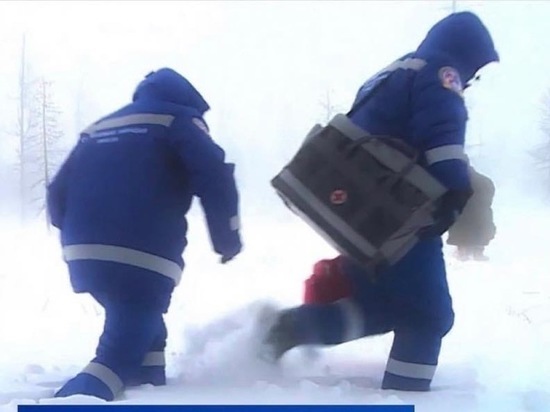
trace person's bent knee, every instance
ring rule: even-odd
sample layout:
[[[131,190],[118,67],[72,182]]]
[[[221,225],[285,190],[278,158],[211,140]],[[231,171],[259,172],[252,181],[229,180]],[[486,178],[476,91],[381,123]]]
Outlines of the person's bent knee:
[[[450,332],[454,325],[455,316],[453,310],[451,309],[435,320],[433,321],[432,325],[435,334],[440,336],[442,338]]]

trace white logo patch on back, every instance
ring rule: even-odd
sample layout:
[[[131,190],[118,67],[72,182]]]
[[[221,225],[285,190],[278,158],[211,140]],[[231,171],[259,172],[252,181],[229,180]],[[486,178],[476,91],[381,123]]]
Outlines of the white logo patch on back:
[[[204,121],[199,118],[192,118],[192,122],[200,129],[205,133],[208,135],[209,135],[209,130]]]

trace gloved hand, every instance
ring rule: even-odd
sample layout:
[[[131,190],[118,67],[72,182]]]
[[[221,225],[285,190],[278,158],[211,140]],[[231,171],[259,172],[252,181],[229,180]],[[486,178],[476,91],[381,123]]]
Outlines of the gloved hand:
[[[420,230],[418,234],[418,238],[423,239],[427,239],[435,237],[439,237],[443,235],[455,222],[459,215],[459,212],[456,210],[451,210],[446,213],[441,215],[437,218],[435,220],[434,224],[426,227]]]
[[[433,214],[434,224],[423,229],[418,234],[419,239],[424,239],[438,237],[444,234],[455,222],[459,216],[473,192],[469,189],[467,190],[450,190],[441,198],[440,203]]]
[[[220,259],[220,263],[223,264],[224,264],[232,260],[233,259],[240,253],[241,249],[242,249],[240,243],[237,248],[231,251],[224,253]]]
[[[222,256],[219,263],[224,264],[232,260],[235,256],[236,255],[228,255],[226,256]]]

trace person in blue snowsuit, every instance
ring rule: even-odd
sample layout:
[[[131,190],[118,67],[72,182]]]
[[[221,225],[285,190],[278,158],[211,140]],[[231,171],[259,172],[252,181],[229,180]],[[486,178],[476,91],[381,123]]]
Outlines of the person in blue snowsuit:
[[[333,345],[363,337],[393,332],[394,337],[381,388],[411,391],[429,391],[437,365],[442,339],[452,328],[454,316],[446,275],[441,236],[452,224],[463,208],[471,194],[467,159],[464,153],[464,144],[467,113],[462,92],[480,69],[489,63],[499,61],[490,33],[476,15],[468,12],[451,14],[434,25],[416,51],[405,55],[370,79],[362,86],[348,115],[354,123],[373,134],[399,137],[422,153],[422,164],[449,189],[434,215],[435,223],[422,232],[420,241],[397,263],[379,272],[374,283],[361,267],[345,256],[340,256],[326,267],[339,267],[335,274],[325,276],[333,283],[324,291],[350,290],[349,296],[337,296],[331,301],[311,302],[277,312],[273,326],[268,330],[262,355],[276,361],[287,351],[299,345]],[[311,281],[322,281],[324,275],[317,273]],[[337,283],[350,283],[348,288]]]
[[[180,280],[184,266],[182,254],[186,245],[187,222],[185,217],[195,196],[199,198],[205,215],[213,248],[224,264],[241,252],[238,206],[239,197],[234,176],[234,164],[226,163],[224,150],[212,140],[203,116],[210,107],[192,84],[172,69],[164,68],[148,74],[138,85],[131,103],[94,123],[81,133],[79,140],[48,188],[48,208],[52,224],[59,228],[64,257],[68,265],[71,283],[76,293],[90,293],[105,310],[105,323],[95,356],[87,366],[56,393],[57,398],[78,394],[92,395],[107,400],[114,400],[127,385],[144,384],[162,385],[166,383],[164,351],[168,334],[162,316],[168,310],[173,290]]]

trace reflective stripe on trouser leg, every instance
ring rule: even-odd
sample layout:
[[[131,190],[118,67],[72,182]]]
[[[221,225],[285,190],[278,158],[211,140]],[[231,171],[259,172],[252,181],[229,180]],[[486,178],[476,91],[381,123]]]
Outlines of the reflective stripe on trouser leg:
[[[166,385],[166,378],[165,369],[166,363],[164,351],[150,351],[145,356],[139,370],[138,380],[140,384],[150,384],[156,386]]]
[[[390,357],[387,364],[382,385],[382,389],[391,389],[405,391],[429,391],[430,387],[437,365],[420,364],[411,362],[400,361]]]
[[[165,366],[166,364],[165,353],[164,351],[151,351],[146,354],[142,363],[142,366]]]
[[[137,386],[143,384],[151,384],[157,386],[164,385],[166,384],[165,365],[166,367],[165,352],[163,351],[150,351],[145,356],[140,366],[127,380],[127,386]]]
[[[111,391],[115,398],[122,390],[124,386],[123,382],[118,375],[109,368],[104,365],[100,363],[94,362],[90,362],[81,372],[95,377],[105,384]]]
[[[166,362],[165,351],[167,336],[167,331],[163,318],[160,327],[160,329],[156,337],[145,356],[142,362],[141,366],[166,366]]]
[[[396,328],[393,345],[387,365],[382,386],[385,389],[392,389],[412,391],[426,391],[430,389],[430,385],[436,370],[441,344],[441,337],[433,332],[424,330],[404,331]]]
[[[96,357],[93,361],[107,366],[116,373],[125,384],[134,381],[139,375],[142,364],[149,352],[161,352],[164,347],[154,345],[157,337],[164,336],[163,331],[164,327],[162,314],[159,310],[135,303],[120,302],[115,299],[105,299],[104,304],[106,314],[105,325],[96,350]],[[158,362],[158,355],[152,355],[148,358],[148,362]],[[159,345],[163,340],[159,338]]]
[[[386,372],[390,373],[394,375],[403,377],[408,378],[417,379],[432,380],[435,373],[436,367],[438,365],[430,365],[399,361],[390,357],[387,363],[386,368]]]

